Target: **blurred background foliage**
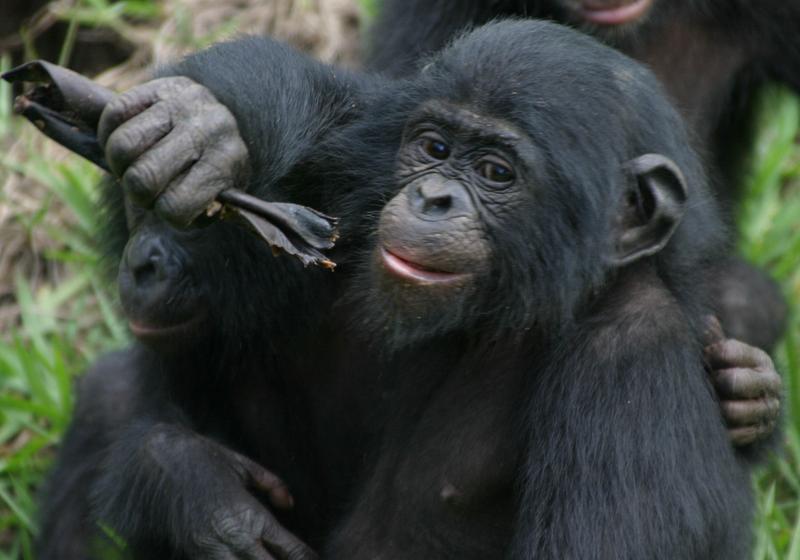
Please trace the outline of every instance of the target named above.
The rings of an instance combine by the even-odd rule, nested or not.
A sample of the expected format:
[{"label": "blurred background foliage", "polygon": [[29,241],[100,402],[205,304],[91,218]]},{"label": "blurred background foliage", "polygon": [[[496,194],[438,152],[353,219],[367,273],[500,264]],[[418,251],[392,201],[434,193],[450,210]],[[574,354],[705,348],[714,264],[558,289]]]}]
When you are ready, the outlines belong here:
[{"label": "blurred background foliage", "polygon": [[[114,284],[104,268],[97,241],[98,217],[95,207],[99,174],[93,166],[57,147],[12,114],[13,93],[6,84],[0,84],[0,559],[32,559],[31,542],[36,532],[35,495],[69,419],[73,403],[72,381],[99,353],[126,345],[128,334],[119,314]],[[0,9],[0,71],[41,56],[94,76],[119,91],[146,79],[148,68],[239,32],[267,33],[290,42],[324,60],[354,66],[358,60],[359,32],[379,8],[380,0],[46,0],[4,0]],[[775,355],[786,384],[786,427],[783,450],[753,477],[758,499],[755,559],[800,560],[800,279],[800,99],[778,86],[769,86],[760,95],[757,118],[758,128],[751,168],[744,185],[744,199],[739,211],[740,250],[747,258],[769,270],[781,284],[793,307],[788,334]]]}]

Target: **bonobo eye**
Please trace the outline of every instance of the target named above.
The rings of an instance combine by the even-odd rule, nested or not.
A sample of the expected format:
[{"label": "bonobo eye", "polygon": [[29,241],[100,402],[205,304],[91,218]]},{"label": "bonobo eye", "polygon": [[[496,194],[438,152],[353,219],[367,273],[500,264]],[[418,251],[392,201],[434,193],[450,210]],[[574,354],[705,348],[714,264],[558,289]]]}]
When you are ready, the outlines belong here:
[{"label": "bonobo eye", "polygon": [[433,135],[426,135],[421,138],[421,146],[423,151],[429,156],[438,160],[444,160],[448,158],[450,154],[450,148],[440,137]]},{"label": "bonobo eye", "polygon": [[511,166],[502,160],[488,159],[484,159],[479,163],[477,171],[485,179],[493,183],[508,183],[513,181],[515,177]]}]

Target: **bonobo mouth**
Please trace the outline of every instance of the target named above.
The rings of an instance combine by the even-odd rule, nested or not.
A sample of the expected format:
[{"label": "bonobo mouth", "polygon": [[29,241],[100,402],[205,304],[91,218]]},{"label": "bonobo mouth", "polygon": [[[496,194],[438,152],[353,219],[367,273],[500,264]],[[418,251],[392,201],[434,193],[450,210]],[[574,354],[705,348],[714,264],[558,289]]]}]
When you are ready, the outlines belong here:
[{"label": "bonobo mouth", "polygon": [[382,261],[385,268],[389,272],[401,278],[419,283],[424,283],[428,284],[452,282],[463,278],[467,274],[437,270],[427,265],[410,260],[406,255],[400,255],[396,249],[390,250],[383,246],[380,251]]},{"label": "bonobo mouth", "polygon": [[643,17],[650,7],[653,0],[581,0],[580,5],[580,14],[585,20],[595,24],[611,26],[624,24],[636,21]]},{"label": "bonobo mouth", "polygon": [[187,339],[197,332],[200,326],[205,319],[206,313],[200,312],[189,318],[178,322],[168,323],[163,323],[134,319],[129,319],[129,327],[133,335],[140,341],[148,344],[155,343],[176,343]]}]

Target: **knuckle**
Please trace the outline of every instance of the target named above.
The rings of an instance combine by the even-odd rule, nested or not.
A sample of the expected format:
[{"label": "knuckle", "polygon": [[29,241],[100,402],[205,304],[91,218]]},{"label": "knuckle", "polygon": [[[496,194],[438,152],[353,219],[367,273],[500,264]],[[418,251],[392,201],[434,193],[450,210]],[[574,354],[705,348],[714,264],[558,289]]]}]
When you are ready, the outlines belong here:
[{"label": "knuckle", "polygon": [[134,90],[132,90],[118,95],[109,102],[103,112],[103,116],[107,118],[119,118],[127,113],[127,111],[132,102],[132,97],[134,93]]},{"label": "knuckle", "polygon": [[148,199],[153,197],[157,190],[155,175],[152,166],[144,162],[140,162],[130,167],[123,176],[122,180],[123,186],[129,194],[139,199]]},{"label": "knuckle", "polygon": [[214,197],[199,196],[197,192],[189,195],[171,189],[166,191],[156,200],[154,208],[157,215],[174,225],[180,227],[188,226],[192,221]]},{"label": "knuckle", "polygon": [[180,203],[178,197],[170,193],[166,193],[157,200],[155,207],[155,211],[159,216],[176,225],[186,225],[191,220],[186,218],[188,213]]},{"label": "knuckle", "polygon": [[182,129],[182,137],[185,141],[186,157],[200,157],[203,153],[208,143],[208,134],[201,123],[197,122],[197,119],[193,118]]},{"label": "knuckle", "polygon": [[129,127],[122,127],[114,131],[109,138],[106,147],[106,151],[109,156],[118,159],[124,158],[138,143],[140,136],[137,131]]},{"label": "knuckle", "polygon": [[195,120],[195,125],[203,127],[221,133],[231,133],[230,120],[226,114],[226,111],[221,106],[215,106],[208,109],[206,117],[201,119],[199,118]]},{"label": "knuckle", "polygon": [[783,389],[783,381],[778,373],[772,368],[757,367],[752,370],[752,375],[759,388],[761,394],[770,397],[779,397]]},{"label": "knuckle", "polygon": [[755,368],[759,375],[771,384],[782,386],[783,382],[782,378],[778,373],[773,364],[771,360],[768,364],[762,364]]},{"label": "knuckle", "polygon": [[191,80],[187,79],[188,83],[185,87],[185,93],[187,97],[195,98],[203,100],[206,99],[214,99],[210,91],[204,86],[198,83]]},{"label": "knuckle", "polygon": [[98,125],[98,137],[102,144],[106,142],[115,129],[120,123],[124,121],[123,116],[125,114],[124,103],[120,95],[112,99],[106,106],[101,115]]},{"label": "knuckle", "polygon": [[772,360],[768,353],[761,349],[756,347],[752,347],[753,358],[757,365],[764,368],[770,369],[774,369],[773,361]]},{"label": "knuckle", "polygon": [[156,89],[156,93],[160,99],[169,99],[173,97],[177,94],[186,90],[192,82],[183,76],[172,76],[168,77],[160,78],[152,82]]},{"label": "knuckle", "polygon": [[225,157],[235,162],[246,160],[248,156],[248,152],[246,146],[239,135],[235,134],[229,141],[223,142],[220,148]]},{"label": "knuckle", "polygon": [[769,419],[772,420],[779,416],[781,407],[779,399],[768,398],[766,400],[767,414]]}]

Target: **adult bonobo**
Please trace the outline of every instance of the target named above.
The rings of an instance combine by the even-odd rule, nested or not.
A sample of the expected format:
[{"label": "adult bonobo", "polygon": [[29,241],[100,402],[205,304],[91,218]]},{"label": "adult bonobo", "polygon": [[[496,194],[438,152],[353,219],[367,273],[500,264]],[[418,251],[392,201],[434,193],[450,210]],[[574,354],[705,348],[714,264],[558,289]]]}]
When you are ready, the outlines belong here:
[{"label": "adult bonobo", "polygon": [[[502,16],[545,18],[575,26],[648,65],[662,81],[690,125],[702,151],[707,153],[716,194],[727,208],[735,197],[752,135],[749,116],[753,94],[766,80],[779,80],[795,88],[800,88],[800,42],[795,38],[800,24],[800,3],[772,0],[756,2],[733,2],[729,0],[457,0],[383,0],[381,13],[370,35],[366,67],[395,76],[409,75],[420,65],[420,59],[440,49],[460,31]],[[722,264],[718,277],[719,316],[730,335],[763,348],[772,348],[784,330],[787,308],[777,286],[761,272],[735,257]]]},{"label": "adult bonobo", "polygon": [[[197,54],[171,70],[181,77],[130,91],[111,107],[103,122],[115,124],[106,149],[133,162],[139,199],[179,223],[214,199],[216,187],[192,193],[180,186],[192,172],[173,164],[174,175],[141,173],[170,153],[190,164],[202,156],[160,149],[172,141],[173,109],[199,92],[185,77],[205,84],[236,118],[255,161],[250,183],[260,195],[306,203],[343,219],[335,274],[313,274],[251,248],[244,234],[224,223],[175,235],[183,252],[227,267],[203,269],[195,278],[220,282],[222,300],[207,311],[213,317],[245,302],[263,316],[186,351],[130,351],[114,367],[126,371],[136,391],[109,448],[96,452],[104,466],[87,478],[101,518],[129,539],[142,557],[295,558],[312,555],[301,539],[330,558],[617,558],[742,558],[748,553],[750,504],[748,472],[730,445],[700,356],[708,289],[704,270],[722,255],[724,231],[681,123],[650,74],[625,57],[575,32],[543,22],[507,22],[480,29],[443,52],[415,80],[396,83],[334,71],[267,40],[244,39]],[[246,491],[265,488],[272,514]],[[180,91],[170,100],[151,93],[166,83]],[[158,279],[165,255],[150,259]]]}]

